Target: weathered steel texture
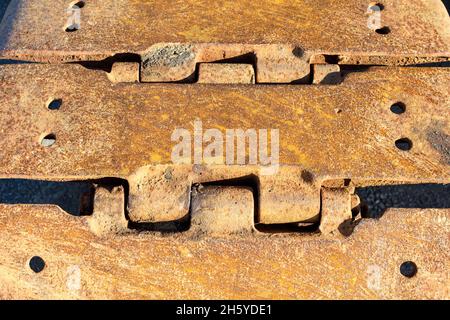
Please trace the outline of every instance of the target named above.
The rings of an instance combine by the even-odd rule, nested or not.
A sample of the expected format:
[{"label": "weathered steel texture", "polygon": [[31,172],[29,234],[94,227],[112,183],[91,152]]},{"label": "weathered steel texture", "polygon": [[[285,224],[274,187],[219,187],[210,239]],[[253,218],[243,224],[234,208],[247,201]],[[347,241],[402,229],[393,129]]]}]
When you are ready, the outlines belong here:
[{"label": "weathered steel texture", "polygon": [[[66,215],[55,207],[39,206],[2,206],[0,210],[1,239],[5,244],[0,247],[0,298],[64,299],[101,298],[162,299],[263,299],[267,298],[288,299],[450,299],[450,280],[447,274],[450,266],[449,245],[450,210],[390,210],[379,220],[363,220],[350,237],[325,239],[317,236],[285,235],[240,235],[214,238],[186,233],[177,235],[137,234],[105,238],[96,237],[81,218]],[[413,261],[418,267],[417,274],[410,279],[400,275],[399,266],[406,261]],[[46,264],[44,270],[37,274],[30,270],[28,262],[32,256],[41,256]]]},{"label": "weathered steel texture", "polygon": [[111,82],[115,83],[140,82],[140,64],[137,62],[120,62],[112,64],[111,71],[107,74],[108,78]]},{"label": "weathered steel texture", "polygon": [[333,84],[339,84],[342,80],[342,76],[340,66],[336,64],[317,64],[313,66],[314,73],[313,74],[313,79],[312,84],[322,84],[326,85]]},{"label": "weathered steel texture", "polygon": [[[107,177],[127,178],[130,186],[129,213],[133,221],[168,221],[183,218],[188,212],[192,184],[255,176],[259,181],[259,223],[285,223],[317,218],[320,210],[320,186],[330,180],[352,179],[355,183],[382,181],[448,183],[450,176],[447,147],[449,135],[450,75],[447,70],[436,68],[374,68],[364,72],[348,74],[342,84],[334,86],[263,86],[179,84],[112,84],[103,71],[88,70],[76,65],[18,65],[0,67],[0,127],[2,131],[0,167],[0,178],[35,178],[49,180],[79,180]],[[173,165],[171,157],[172,149],[176,142],[171,140],[172,132],[180,127],[191,131],[195,120],[202,120],[203,129],[280,129],[280,168],[275,175],[263,176],[259,165],[221,165],[208,163],[204,158],[202,164]],[[414,145],[410,151],[399,150],[394,143],[401,138],[409,138]],[[40,145],[40,140],[51,132],[56,138],[55,145],[46,148]],[[399,115],[390,111],[391,104],[403,102],[407,111]],[[60,110],[48,110],[47,105],[52,99],[62,99]]]},{"label": "weathered steel texture", "polygon": [[341,54],[343,58],[354,62],[372,56],[384,56],[387,61],[394,60],[406,63],[415,63],[433,58],[449,57],[450,24],[445,8],[440,0],[384,0],[381,15],[382,27],[388,27],[391,33],[383,35],[368,27],[368,0],[285,1],[266,0],[257,2],[250,0],[223,2],[219,5],[212,5],[210,0],[169,1],[116,0],[113,6],[109,0],[88,1],[81,10],[81,29],[74,32],[65,32],[69,16],[68,11],[70,2],[63,0],[13,0],[5,17],[1,31],[0,56],[4,57],[56,62],[60,61],[99,60],[120,53],[143,53],[153,45],[164,43],[265,44],[280,44],[298,46],[297,54],[303,50],[316,53]]},{"label": "weathered steel texture", "polygon": [[191,215],[191,222],[190,226],[191,232],[196,232],[202,235],[215,236],[223,236],[235,234],[251,234],[254,230],[254,202],[253,193],[250,188],[238,187],[198,186],[194,191],[192,196]]},{"label": "weathered steel texture", "polygon": [[255,74],[253,66],[249,64],[223,64],[207,63],[203,63],[199,65],[199,74],[198,83],[223,84],[255,84]]},{"label": "weathered steel texture", "polygon": [[[239,62],[229,65],[234,67],[241,62],[254,66],[256,83],[305,83],[309,81],[311,53],[304,52],[301,48],[291,45],[265,44],[256,45],[240,44],[217,44],[213,43],[203,44],[164,43],[152,46],[142,55],[141,82],[169,82],[186,80],[192,77],[196,70],[197,66],[202,67],[204,63],[220,61],[230,62],[230,59]],[[229,77],[228,83],[232,81],[233,77]]]},{"label": "weathered steel texture", "polygon": [[347,221],[351,221],[352,217],[352,198],[348,189],[342,188],[335,189],[329,188],[322,188],[321,193],[321,216],[319,229],[321,233],[326,235],[339,232],[339,227],[343,225]]},{"label": "weathered steel texture", "polygon": [[[112,65],[111,73],[84,69],[78,65],[20,65],[0,67],[0,178],[31,178],[62,181],[116,177],[126,179],[124,186],[107,189],[96,186],[91,217],[72,217],[53,206],[0,206],[0,298],[288,298],[351,298],[450,299],[449,210],[390,210],[379,220],[352,220],[352,208],[359,206],[359,199],[351,194],[355,185],[401,182],[450,182],[449,72],[445,69],[373,68],[332,80],[329,74],[341,75],[338,64],[406,65],[450,59],[450,20],[440,0],[383,0],[381,17],[383,35],[368,27],[367,1],[228,1],[217,7],[205,0],[172,1],[102,0],[86,2],[81,9],[81,30],[65,32],[69,2],[61,0],[24,1],[13,1],[0,30],[0,57],[44,62],[97,61],[84,65],[106,70]],[[202,164],[174,164],[171,158],[173,129],[189,129],[200,119],[204,129],[280,129],[280,166],[273,176],[262,173],[266,168],[256,165],[223,165],[203,160]],[[320,223],[320,233],[267,234],[254,229],[257,224]],[[190,218],[190,230],[169,235],[154,232],[156,223]],[[310,83],[315,83],[342,83],[334,86],[210,85],[200,83]],[[400,264],[411,259],[419,268],[415,277],[407,278],[399,273]],[[43,272],[34,274],[27,266],[29,259],[37,254],[47,262]],[[198,75],[200,85],[132,83],[186,81]],[[389,109],[394,103],[401,104],[407,111],[397,115]],[[231,186],[230,181],[251,181],[252,188]],[[413,142],[411,151],[403,151],[396,147]],[[52,100],[63,103],[57,108],[48,107]]]},{"label": "weathered steel texture", "polygon": [[[182,84],[111,84],[104,72],[88,70],[76,65],[8,65],[0,67],[0,127],[2,131],[0,169],[1,177],[57,178],[66,179],[111,176],[127,177],[146,165],[171,164],[171,151],[176,142],[171,141],[172,130],[179,128],[192,129],[195,119],[203,120],[203,129],[212,128],[280,128],[280,164],[301,166],[324,178],[341,177],[403,181],[446,182],[450,175],[448,157],[441,145],[447,143],[446,139],[433,139],[433,132],[440,132],[442,137],[449,136],[450,78],[449,70],[437,68],[373,68],[367,71],[349,74],[340,86],[250,86]],[[408,152],[395,149],[394,141],[402,137],[409,137],[413,142],[413,148]],[[49,132],[56,134],[56,144],[49,148],[40,146],[40,137]],[[400,115],[390,112],[390,106],[397,102],[405,103],[406,112]],[[48,110],[48,103],[53,99],[62,99],[60,110]]]},{"label": "weathered steel texture", "polygon": [[126,218],[125,206],[126,196],[123,187],[117,187],[110,190],[100,187],[96,187],[93,204],[94,206],[92,217],[87,218],[87,222],[92,232],[98,236],[105,236],[121,234],[128,230],[128,222]]}]

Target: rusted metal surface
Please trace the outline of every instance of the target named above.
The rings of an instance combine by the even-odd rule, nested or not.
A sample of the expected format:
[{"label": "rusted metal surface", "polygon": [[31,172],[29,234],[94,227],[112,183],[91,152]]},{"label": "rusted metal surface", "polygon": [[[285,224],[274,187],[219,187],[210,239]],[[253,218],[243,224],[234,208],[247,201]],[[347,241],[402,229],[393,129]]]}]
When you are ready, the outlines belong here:
[{"label": "rusted metal surface", "polygon": [[[292,45],[266,44],[253,45],[243,44],[222,44],[212,43],[204,44],[165,43],[152,46],[142,55],[141,82],[168,82],[181,81],[191,78],[196,71],[197,65],[201,69],[207,63],[213,62],[242,61],[229,66],[235,68],[239,64],[247,64],[254,69],[255,75],[253,82],[262,83],[305,83],[309,81],[311,53],[306,53],[302,49]],[[237,78],[229,76],[223,78],[222,83],[230,83]]]},{"label": "rusted metal surface", "polygon": [[337,84],[341,82],[342,81],[342,77],[341,73],[340,66],[336,64],[317,64],[313,66],[314,69],[313,84]]},{"label": "rusted metal surface", "polygon": [[207,63],[203,63],[199,65],[199,76],[198,83],[223,84],[229,83],[238,84],[255,84],[255,73],[252,65],[248,64],[221,64]]},{"label": "rusted metal surface", "polygon": [[415,63],[450,57],[449,45],[450,25],[445,8],[440,0],[383,0],[382,27],[389,27],[390,34],[379,34],[367,26],[369,2],[365,0],[313,1],[279,1],[267,0],[255,2],[250,0],[224,2],[213,6],[209,0],[168,1],[116,0],[112,6],[109,0],[88,1],[81,9],[81,29],[74,32],[65,32],[69,16],[70,2],[63,0],[13,0],[6,15],[1,30],[0,57],[27,59],[46,62],[89,60],[100,60],[117,54],[134,53],[142,55],[154,45],[173,43],[195,44],[200,43],[225,44],[275,44],[290,45],[297,48],[293,54],[305,52],[341,55],[342,60],[365,63],[371,56],[380,61],[380,56],[388,64]]},{"label": "rusted metal surface", "polygon": [[236,187],[198,186],[194,191],[192,197],[191,222],[190,228],[193,232],[197,232],[211,236],[250,233],[254,232],[254,200],[252,190],[248,188]]},{"label": "rusted metal surface", "polygon": [[[251,299],[281,298],[290,299],[306,298],[311,299],[450,299],[448,270],[450,266],[449,245],[449,210],[391,210],[379,220],[365,220],[358,225],[352,235],[345,239],[326,239],[316,236],[285,235],[273,236],[238,235],[222,238],[200,237],[191,238],[190,233],[171,236],[148,233],[106,238],[97,238],[80,218],[66,215],[55,207],[37,206],[4,206],[0,207],[0,224],[3,239],[8,239],[9,244],[0,247],[0,297],[5,298],[63,299],[94,298],[169,299],[212,299],[216,298]],[[400,265],[406,261],[413,261],[418,269],[415,277],[407,278],[400,274]],[[43,271],[36,274],[28,266],[29,259],[36,255],[42,257],[46,265]]]},{"label": "rusted metal surface", "polygon": [[[450,175],[448,159],[445,149],[446,139],[431,139],[437,131],[442,136],[449,136],[449,74],[447,70],[436,68],[373,68],[368,71],[348,74],[342,84],[334,86],[258,86],[182,84],[112,84],[103,71],[88,70],[76,65],[20,65],[0,67],[0,106],[3,137],[1,142],[0,176],[4,178],[33,178],[49,180],[80,180],[110,177],[126,178],[130,186],[129,213],[131,220],[144,222],[177,220],[185,216],[189,210],[190,192],[192,184],[255,176],[259,185],[259,221],[263,223],[283,223],[317,219],[320,211],[320,187],[328,181],[352,180],[355,184],[389,182],[412,182],[448,183]],[[265,128],[280,129],[279,169],[275,175],[262,175],[260,165],[193,164],[192,159],[186,165],[172,164],[171,153],[175,142],[170,138],[174,129],[183,128],[193,132],[192,127],[196,120],[202,120],[204,129],[242,128]],[[412,150],[404,151],[396,148],[396,140],[409,138],[413,142]],[[390,106],[400,101],[406,105],[406,112],[400,115],[391,112]],[[43,147],[39,141],[51,133],[57,141],[50,147]],[[47,105],[52,99],[62,99],[60,110],[48,110]]]},{"label": "rusted metal surface", "polygon": [[[450,183],[450,74],[446,68],[377,67],[358,69],[340,65],[405,65],[450,60],[450,21],[441,0],[387,0],[380,3],[382,28],[368,26],[373,3],[366,1],[225,1],[218,7],[205,0],[172,1],[132,0],[76,2],[80,21],[68,23],[74,2],[13,0],[0,27],[0,57],[52,63],[0,66],[0,179],[82,180],[91,184],[93,192],[83,195],[84,217],[71,216],[52,205],[0,205],[0,298],[166,298],[175,299],[227,298],[242,299],[285,298],[450,299],[449,209],[390,209],[380,220],[362,219],[362,203],[354,193],[357,186],[400,183]],[[221,154],[208,155],[196,149],[199,140],[202,148],[214,138],[202,136],[208,128],[226,138],[228,129],[241,130],[251,142],[253,130],[270,132],[272,160],[277,159],[275,167],[266,167],[250,154],[237,154],[235,163],[225,163]],[[189,136],[189,154],[174,162],[177,129]],[[400,266],[408,261],[419,268],[410,275],[400,271]],[[42,271],[28,267],[32,256],[39,256]]]},{"label": "rusted metal surface", "polygon": [[353,208],[351,199],[351,195],[348,189],[342,188],[337,189],[327,188],[322,188],[321,192],[322,198],[321,197],[322,204],[321,213],[320,228],[319,228],[322,234],[326,234],[337,233],[339,229],[346,221],[350,221],[352,218],[352,213],[351,209]]},{"label": "rusted metal surface", "polygon": [[108,78],[111,82],[116,83],[139,82],[140,78],[140,64],[135,62],[117,62],[112,65],[111,71],[107,74]]},{"label": "rusted metal surface", "polygon": [[110,190],[101,187],[97,187],[95,191],[93,215],[87,219],[87,222],[91,231],[98,236],[105,236],[121,234],[128,230],[128,222],[126,218],[125,206],[126,196],[123,187],[117,187]]}]

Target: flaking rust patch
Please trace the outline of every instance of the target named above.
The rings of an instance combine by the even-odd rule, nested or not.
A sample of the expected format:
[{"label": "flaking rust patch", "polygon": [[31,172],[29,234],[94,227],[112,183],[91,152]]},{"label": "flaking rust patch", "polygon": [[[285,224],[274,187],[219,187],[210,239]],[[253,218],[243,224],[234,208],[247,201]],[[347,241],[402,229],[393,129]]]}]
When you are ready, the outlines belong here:
[{"label": "flaking rust patch", "polygon": [[144,55],[142,61],[142,73],[143,81],[147,81],[151,82],[158,81],[177,81],[185,78],[195,71],[195,63],[196,53],[193,46],[188,44],[166,44],[162,45],[157,45],[151,48],[149,52]]},{"label": "flaking rust patch", "polygon": [[161,47],[157,47],[144,56],[143,62],[144,68],[155,67],[177,67],[185,64],[193,59],[195,55],[192,45],[184,44],[168,44]]},{"label": "flaking rust patch", "polygon": [[446,164],[450,165],[450,136],[443,132],[439,130],[429,130],[427,134],[427,139],[431,146],[441,155],[442,159]]}]

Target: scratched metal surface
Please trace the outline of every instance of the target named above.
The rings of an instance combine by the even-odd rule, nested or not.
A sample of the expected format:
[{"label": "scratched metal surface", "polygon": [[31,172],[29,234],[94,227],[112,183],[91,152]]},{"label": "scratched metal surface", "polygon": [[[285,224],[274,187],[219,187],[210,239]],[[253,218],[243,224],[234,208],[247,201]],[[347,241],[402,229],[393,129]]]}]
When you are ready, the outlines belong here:
[{"label": "scratched metal surface", "polygon": [[[175,128],[191,128],[195,119],[203,120],[204,127],[233,128],[280,128],[280,165],[298,166],[308,170],[319,179],[346,178],[356,179],[446,183],[449,176],[450,153],[448,149],[450,97],[448,93],[450,76],[446,69],[438,68],[374,68],[367,72],[352,73],[339,86],[250,86],[162,84],[151,85],[135,84],[112,84],[103,72],[88,70],[76,65],[20,65],[0,67],[1,100],[0,109],[4,116],[0,120],[4,138],[0,142],[3,156],[0,160],[0,173],[2,177],[54,178],[71,179],[75,177],[96,178],[103,176],[127,177],[143,166],[171,163],[172,146],[171,135]],[[57,143],[49,149],[40,146],[40,136],[51,132],[57,134]],[[413,140],[413,148],[409,152],[396,149],[394,142],[403,136]],[[400,115],[390,112],[390,105],[401,100],[407,105],[408,111]],[[57,96],[64,101],[59,110],[47,110],[47,102]],[[63,78],[64,86],[59,85]]]},{"label": "scratched metal surface", "polygon": [[[127,178],[147,165],[169,164],[172,144],[170,140],[171,130],[192,123],[195,118],[202,118],[207,126],[254,128],[275,126],[282,128],[281,145],[281,164],[297,166],[310,172],[318,180],[346,178],[363,181],[369,180],[448,183],[448,112],[449,108],[448,85],[448,71],[437,68],[413,68],[379,69],[349,75],[341,85],[324,87],[310,86],[251,86],[241,90],[233,86],[111,84],[102,71],[87,70],[79,66],[20,65],[1,68],[1,84],[9,91],[3,91],[1,108],[6,117],[2,118],[5,138],[0,142],[4,156],[0,161],[2,177],[64,180],[115,177]],[[56,133],[58,138],[56,146],[46,149],[39,145],[39,137],[48,131]],[[394,140],[404,135],[415,141],[411,152],[396,150]],[[408,105],[408,112],[402,115],[393,114],[388,107],[399,99]],[[46,110],[46,101],[57,96],[63,99],[61,110]],[[65,80],[65,86],[57,89],[48,82],[49,78]],[[17,69],[30,76],[16,80]],[[266,110],[264,117],[256,116],[256,109]],[[212,98],[216,102],[213,109],[208,103]],[[210,181],[222,180],[216,174]],[[193,110],[185,114],[179,110]],[[226,108],[228,112],[220,112],[221,108]],[[297,117],[303,121],[292,122]],[[245,117],[234,117],[246,113]],[[84,92],[81,99],[78,92]]]},{"label": "scratched metal surface", "polygon": [[[0,179],[0,203],[7,204],[54,204],[58,206],[68,213],[78,215],[80,211],[80,199],[83,193],[87,192],[90,186],[86,183],[79,182],[71,183],[62,183],[34,180],[12,179]],[[2,0],[0,3],[0,21],[2,20],[7,7],[12,0]],[[5,64],[18,63],[17,61],[9,60],[0,60],[0,65]]]},{"label": "scratched metal surface", "polygon": [[[0,286],[4,298],[12,297],[33,298],[84,298],[92,295],[110,297],[112,292],[118,297],[163,297],[162,292],[145,276],[139,285],[140,278],[121,283],[108,281],[103,281],[105,277],[97,279],[92,274],[104,274],[108,269],[108,262],[104,265],[84,255],[81,264],[83,271],[83,276],[87,275],[82,284],[81,290],[67,291],[65,278],[68,270],[81,255],[74,249],[80,246],[80,242],[74,242],[73,246],[65,241],[76,234],[81,235],[80,239],[90,239],[94,243],[99,255],[104,256],[105,252],[100,252],[105,243],[96,239],[73,219],[61,214],[54,208],[44,211],[42,207],[25,207],[6,210],[3,206],[4,218],[1,222],[7,232],[12,231],[11,236],[17,236],[16,232],[7,227],[19,225],[25,228],[36,241],[29,241],[20,236],[15,243],[25,250],[10,251],[3,255],[2,265],[9,265],[12,278],[6,277]],[[449,298],[448,283],[442,282],[448,269],[448,238],[445,233],[447,229],[436,229],[439,224],[448,222],[448,212],[444,214],[434,211],[395,211],[397,218],[391,216],[379,227],[384,230],[379,234],[372,229],[363,229],[355,235],[364,240],[364,251],[368,253],[369,246],[382,256],[390,255],[394,263],[387,263],[382,259],[378,262],[376,254],[369,258],[372,266],[381,262],[383,276],[388,276],[390,282],[395,284],[393,292],[381,292],[373,287],[365,290],[362,294],[364,298]],[[0,203],[14,204],[19,203],[56,204],[68,212],[76,214],[81,193],[89,187],[82,183],[63,183],[14,179],[0,179]],[[369,201],[374,212],[378,215],[387,207],[450,208],[450,194],[449,185],[422,185],[366,188],[359,189],[359,194]],[[367,286],[369,282],[362,277],[367,274],[367,270],[357,268],[365,264],[358,260],[354,268],[347,268],[354,271],[354,278],[337,279],[346,285],[345,291],[339,291],[338,286],[332,288],[324,286],[313,295],[314,290],[302,291],[305,286],[303,281],[294,293],[290,291],[280,292],[287,298],[305,297],[310,298],[342,297],[355,298],[361,291],[354,291],[354,287]],[[237,269],[229,268],[235,277],[214,277],[206,267],[204,275],[197,275],[204,281],[194,286],[190,282],[192,274],[185,278],[181,269],[181,281],[187,281],[173,285],[184,290],[172,293],[184,298],[193,293],[197,298],[205,294],[204,286],[215,285],[214,278],[220,279],[221,297],[227,296],[237,298],[231,291],[225,291],[230,287],[236,288],[240,280],[246,280],[233,273]],[[419,260],[420,275],[411,282],[398,275],[398,264],[407,259]],[[41,254],[49,264],[43,275],[35,277],[26,267],[31,248],[34,254]],[[253,282],[244,288],[255,297],[267,298],[271,295]],[[277,279],[285,279],[285,269],[280,265],[291,260],[292,256],[286,261],[283,256],[270,266],[270,270],[278,270]],[[123,257],[123,247],[113,252],[120,252],[120,256],[109,261],[120,262],[122,267],[135,258]],[[188,259],[191,252],[182,244],[171,253],[182,255],[183,259]],[[442,258],[444,269],[440,269],[438,264],[429,264],[429,260],[435,261],[435,255]],[[39,247],[39,243],[46,243],[49,235],[54,244],[44,250]],[[419,234],[426,236],[432,234],[426,247],[420,245],[425,238],[414,238]],[[161,270],[171,275],[175,272],[171,263],[168,268],[164,263]],[[67,238],[64,232],[60,234],[55,233],[63,222],[67,226]],[[226,255],[218,260],[225,262],[229,259],[229,265],[233,268],[232,257]],[[194,249],[194,254],[203,254],[204,249],[201,245]],[[350,265],[354,263],[346,258],[341,261],[341,265]],[[317,286],[316,280],[311,276],[310,288]],[[384,243],[371,242],[375,238],[385,238]],[[295,276],[288,279],[291,287],[297,286],[290,279],[299,278]],[[341,270],[332,268],[334,277]],[[60,257],[62,248],[69,253]],[[443,232],[440,240],[435,239],[439,232]],[[151,268],[158,268],[157,263],[150,263]],[[2,8],[6,2],[0,2],[0,18]],[[9,281],[14,278],[20,280],[13,284]],[[49,250],[55,250],[56,254],[48,254]],[[199,271],[203,270],[201,266],[195,266]],[[149,258],[141,256],[142,262]],[[133,239],[133,245],[140,245]],[[439,220],[429,220],[432,216]],[[122,245],[123,241],[119,240],[115,241]],[[386,254],[387,249],[394,250]],[[144,250],[149,247],[144,243]],[[109,243],[110,248],[116,244]],[[159,246],[155,251],[162,250]],[[438,272],[443,272],[440,278]],[[35,214],[37,220],[32,219]]]},{"label": "scratched metal surface", "polygon": [[256,3],[250,0],[238,1],[225,1],[219,7],[206,0],[172,1],[117,0],[112,7],[109,0],[100,0],[86,4],[81,10],[82,22],[80,31],[68,33],[64,31],[67,20],[68,1],[60,0],[23,1],[16,0],[11,2],[11,12],[2,29],[1,55],[7,57],[26,57],[43,61],[91,60],[105,58],[116,53],[141,52],[158,43],[178,42],[185,43],[253,43],[295,44],[304,49],[331,54],[348,53],[372,55],[449,56],[450,23],[447,18],[444,5],[438,0],[383,0],[382,24],[389,27],[391,31],[388,35],[380,35],[367,27],[368,0],[336,1],[277,1],[265,0]]},{"label": "scratched metal surface", "polygon": [[[350,237],[344,239],[324,238],[316,236],[283,235],[259,236],[234,235],[221,238],[201,237],[194,238],[189,234],[133,234],[104,238],[96,237],[86,225],[85,218],[73,217],[63,213],[54,207],[24,206],[0,206],[0,237],[13,245],[0,246],[0,298],[55,299],[281,299],[449,299],[450,280],[448,273],[450,259],[448,231],[450,210],[392,210],[379,220],[366,220],[361,222]],[[406,261],[413,261],[417,266],[417,274],[410,279],[400,275],[400,265]],[[46,264],[42,272],[35,274],[28,266],[29,259],[35,255],[40,256]]]},{"label": "scratched metal surface", "polygon": [[[0,202],[13,204],[16,203],[56,204],[68,212],[74,214],[79,213],[79,200],[83,192],[87,191],[89,187],[86,183],[59,183],[35,180],[7,179],[0,179]],[[368,205],[371,213],[375,216],[379,216],[385,209],[390,207],[421,208],[450,208],[450,196],[449,185],[432,185],[420,184],[418,185],[398,185],[390,187],[367,187],[356,190],[360,196]],[[10,1],[10,0],[4,0],[0,2],[0,21]],[[11,63],[15,61],[0,60],[0,64]],[[450,1],[443,1],[449,10],[450,7]]]}]

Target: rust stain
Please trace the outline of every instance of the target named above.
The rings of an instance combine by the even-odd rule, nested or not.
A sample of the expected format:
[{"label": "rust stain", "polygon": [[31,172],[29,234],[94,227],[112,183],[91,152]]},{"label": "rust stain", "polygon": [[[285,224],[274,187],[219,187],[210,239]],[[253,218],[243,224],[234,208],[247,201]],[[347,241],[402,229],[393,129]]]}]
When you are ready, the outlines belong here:
[{"label": "rust stain", "polygon": [[[0,294],[1,298],[74,299],[99,298],[132,299],[245,299],[284,299],[449,299],[449,280],[447,276],[450,259],[448,251],[448,232],[449,210],[390,210],[379,221],[369,220],[360,224],[348,239],[325,239],[315,236],[286,235],[272,236],[239,235],[216,238],[202,237],[192,241],[189,233],[167,237],[156,234],[134,234],[105,238],[97,238],[79,218],[66,215],[54,207],[32,206],[7,206],[1,205],[0,225],[3,237],[15,245],[2,247],[0,257]],[[45,270],[36,275],[27,266],[27,260],[34,255],[42,256],[46,264]],[[411,259],[420,269],[413,278],[406,278],[400,274],[400,264]],[[68,268],[80,268],[80,287],[68,287]],[[27,231],[27,237],[17,233],[18,229]],[[419,244],[419,240],[426,240],[426,246]]]},{"label": "rust stain", "polygon": [[[397,56],[397,60],[422,56],[425,61],[439,57],[449,57],[450,22],[444,6],[440,0],[384,0],[383,23],[390,28],[391,34],[381,35],[367,27],[367,11],[369,0],[349,0],[328,1],[326,5],[319,1],[284,1],[264,0],[256,2],[249,0],[225,1],[219,6],[211,6],[209,0],[144,1],[140,0],[117,0],[112,7],[109,0],[98,0],[81,8],[81,30],[68,33],[63,30],[67,20],[66,11],[69,3],[64,0],[51,0],[31,1],[21,0],[15,15],[8,15],[2,28],[1,56],[7,58],[26,58],[44,62],[50,61],[54,62],[88,60],[98,60],[120,53],[139,53],[158,43],[277,44],[301,46],[307,51],[320,54],[343,54],[347,59],[362,60],[371,56]],[[45,13],[45,19],[41,16],[39,12]]]},{"label": "rust stain", "polygon": [[[12,9],[0,26],[0,58],[37,61],[49,64],[0,66],[0,177],[66,181],[116,177],[125,180],[124,186],[111,188],[96,187],[91,217],[73,217],[52,206],[0,205],[0,239],[6,244],[0,248],[0,298],[79,299],[93,298],[138,299],[356,299],[449,299],[449,209],[390,210],[378,221],[351,216],[360,204],[353,187],[370,183],[407,182],[449,183],[450,179],[449,97],[450,73],[444,68],[375,67],[359,72],[342,71],[340,65],[385,65],[394,66],[446,61],[450,59],[450,20],[440,0],[384,0],[383,25],[390,33],[381,35],[367,27],[367,0],[307,1],[262,0],[223,1],[222,6],[212,6],[209,0],[158,1],[126,0],[89,2],[81,10],[81,30],[69,33],[65,31],[67,0],[22,1]],[[280,129],[280,163],[275,175],[264,175],[259,164],[218,165],[204,159],[199,163],[172,163],[172,130],[183,128],[191,133],[194,122],[201,120],[205,129]],[[305,226],[320,222],[319,231],[307,233],[263,233],[254,226],[285,224]],[[32,255],[45,259],[45,269],[37,275],[27,267]],[[412,260],[420,270],[410,279],[401,274],[400,265]],[[176,221],[191,218],[189,229],[179,233]],[[252,186],[216,186],[250,178]],[[390,108],[398,102],[407,108],[399,115]],[[58,110],[50,110],[49,103],[54,99],[63,102]],[[51,146],[41,143],[46,135],[56,141]],[[409,148],[401,149],[397,141],[410,141]],[[59,64],[80,61],[94,71],[75,64]]]},{"label": "rust stain", "polygon": [[441,131],[436,128],[437,129],[431,129],[428,134],[428,140],[432,147],[437,151],[438,151],[443,161],[450,165],[450,136],[447,134]]}]

